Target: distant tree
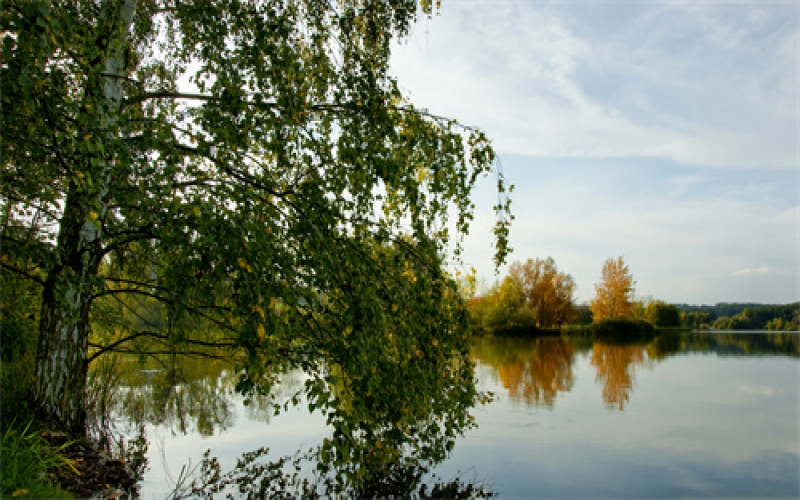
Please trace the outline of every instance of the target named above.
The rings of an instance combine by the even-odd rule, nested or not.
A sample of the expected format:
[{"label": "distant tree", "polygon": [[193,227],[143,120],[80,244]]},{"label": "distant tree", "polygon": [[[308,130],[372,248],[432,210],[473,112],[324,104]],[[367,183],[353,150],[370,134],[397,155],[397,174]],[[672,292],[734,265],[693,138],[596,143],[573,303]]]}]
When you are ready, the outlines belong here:
[{"label": "distant tree", "polygon": [[554,259],[550,257],[544,260],[540,259],[528,259],[525,263],[515,262],[510,267],[509,276],[515,280],[519,285],[525,298],[527,307],[531,310],[538,326],[547,327],[558,325],[577,319],[577,312],[574,305],[573,294],[576,286],[573,278],[569,275],[558,271]]},{"label": "distant tree", "polygon": [[507,276],[499,285],[495,287],[486,299],[486,310],[484,326],[488,330],[492,331],[504,328],[524,326],[527,324],[532,324],[532,319],[529,313],[526,315],[525,306],[525,297],[521,287],[515,280]]},{"label": "distant tree", "polygon": [[526,328],[533,328],[535,324],[533,313],[527,305],[524,294],[518,282],[507,275],[502,282],[497,283],[481,296],[468,300],[466,304],[469,311],[471,324],[478,331],[495,333],[504,330]]},{"label": "distant tree", "polygon": [[602,279],[600,283],[595,285],[596,295],[591,304],[592,313],[595,322],[611,319],[623,319],[632,317],[633,305],[632,298],[634,281],[628,267],[621,256],[616,259],[610,258],[605,261],[602,272]]},{"label": "distant tree", "polygon": [[681,326],[681,318],[679,309],[676,306],[668,304],[662,301],[654,301],[649,303],[646,309],[646,320],[659,327],[677,327]]},{"label": "distant tree", "polygon": [[746,309],[741,313],[736,315],[730,318],[730,322],[728,328],[735,330],[745,330],[754,328],[755,326],[748,309]]},{"label": "distant tree", "polygon": [[646,296],[634,301],[632,306],[631,319],[638,320],[647,321],[647,310],[649,305],[653,302],[653,298],[650,296]]},{"label": "distant tree", "polygon": [[709,313],[704,311],[692,311],[690,312],[681,312],[681,324],[688,328],[697,329],[708,328],[711,323]]},{"label": "distant tree", "polygon": [[575,322],[582,325],[590,324],[593,322],[593,318],[590,305],[586,304],[583,304],[576,306],[577,316]]},{"label": "distant tree", "polygon": [[721,316],[716,319],[712,325],[712,328],[716,330],[722,330],[729,329],[731,322],[731,318],[726,316]]}]

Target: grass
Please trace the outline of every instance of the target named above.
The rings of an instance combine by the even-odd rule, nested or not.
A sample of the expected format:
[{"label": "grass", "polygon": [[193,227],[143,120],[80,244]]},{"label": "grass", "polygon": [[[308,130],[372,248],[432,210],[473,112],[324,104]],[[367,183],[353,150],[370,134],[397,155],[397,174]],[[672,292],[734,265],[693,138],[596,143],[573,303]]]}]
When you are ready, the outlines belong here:
[{"label": "grass", "polygon": [[4,498],[74,498],[71,494],[57,486],[50,478],[50,473],[61,468],[67,468],[76,473],[73,462],[60,455],[60,451],[67,447],[70,443],[57,447],[51,446],[41,433],[32,429],[32,422],[23,427],[15,426],[13,422],[3,433],[0,445],[0,469],[2,473],[0,496]]}]

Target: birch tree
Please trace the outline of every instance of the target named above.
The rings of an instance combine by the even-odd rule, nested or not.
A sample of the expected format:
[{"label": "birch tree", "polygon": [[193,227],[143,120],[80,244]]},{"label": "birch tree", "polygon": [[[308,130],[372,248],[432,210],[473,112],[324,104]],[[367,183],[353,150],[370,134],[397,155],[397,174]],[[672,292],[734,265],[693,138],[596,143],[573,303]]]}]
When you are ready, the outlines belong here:
[{"label": "birch tree", "polygon": [[[443,269],[447,252],[457,255],[472,218],[471,190],[478,178],[493,172],[494,153],[484,133],[411,106],[388,71],[392,40],[404,36],[417,16],[433,14],[430,1],[400,0],[74,0],[7,0],[2,3],[2,272],[14,273],[41,286],[41,313],[33,399],[41,415],[78,434],[85,428],[84,391],[89,360],[130,340],[149,335],[177,345],[203,345],[175,327],[185,321],[205,321],[221,332],[215,343],[239,354],[241,391],[264,390],[282,368],[301,367],[313,375],[306,389],[311,404],[329,410],[332,421],[355,426],[361,411],[391,412],[389,386],[413,385],[404,394],[423,398],[429,389],[450,388],[452,397],[419,404],[466,404],[475,395],[467,360],[466,316],[456,287]],[[96,303],[136,295],[161,303],[167,318],[163,329],[131,331],[106,345],[88,346]],[[502,196],[495,231],[496,260],[502,262],[507,251],[508,201]],[[372,401],[337,406],[337,395],[324,388],[335,378],[331,366],[339,366],[341,393],[371,394]],[[411,361],[424,360],[441,375],[432,378]],[[505,181],[495,172],[500,193],[505,192]],[[467,383],[463,396],[454,388]]]}]

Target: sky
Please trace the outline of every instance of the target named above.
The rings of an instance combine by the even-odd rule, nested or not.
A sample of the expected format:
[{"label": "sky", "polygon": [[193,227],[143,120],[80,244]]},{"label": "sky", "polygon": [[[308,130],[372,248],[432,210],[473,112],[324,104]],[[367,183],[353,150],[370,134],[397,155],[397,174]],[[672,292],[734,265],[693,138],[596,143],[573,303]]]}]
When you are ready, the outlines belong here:
[{"label": "sky", "polygon": [[[720,302],[787,303],[800,300],[800,272],[798,266],[798,45],[799,4],[792,1],[561,1],[445,0],[437,16],[421,19],[394,50],[391,69],[408,98],[417,106],[483,129],[493,141],[503,173],[515,188],[512,194],[511,261],[553,257],[559,270],[571,275],[577,284],[575,299],[580,303],[592,300],[605,259],[623,256],[636,282],[635,297],[676,303],[709,304]],[[486,179],[475,189],[476,219],[465,242],[464,265],[476,267],[480,281],[489,286],[507,273],[505,265],[496,276],[492,262],[491,229],[497,197],[492,179]]]}]

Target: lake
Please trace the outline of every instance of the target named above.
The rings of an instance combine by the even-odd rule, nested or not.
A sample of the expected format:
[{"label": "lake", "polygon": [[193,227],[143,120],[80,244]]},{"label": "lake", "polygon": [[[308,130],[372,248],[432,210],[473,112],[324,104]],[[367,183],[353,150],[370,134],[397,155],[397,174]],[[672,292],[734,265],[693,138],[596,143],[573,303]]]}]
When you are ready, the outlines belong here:
[{"label": "lake", "polygon": [[[493,394],[492,400],[471,410],[477,426],[458,439],[448,459],[434,467],[435,475],[446,480],[458,477],[480,484],[504,498],[800,498],[800,454],[798,384],[800,377],[800,334],[711,332],[671,334],[645,342],[605,343],[585,338],[477,338],[473,351],[478,389]],[[184,383],[165,387],[159,379],[163,370],[128,364],[128,371],[136,369],[136,377],[127,377],[117,418],[132,440],[139,428],[150,444],[147,451],[148,469],[140,486],[143,499],[166,499],[182,472],[196,466],[207,448],[229,469],[242,454],[267,445],[271,456],[289,455],[317,445],[330,434],[323,415],[306,411],[302,404],[276,416],[257,398],[247,407],[231,387],[235,378],[225,365],[204,360],[187,363],[182,369]],[[303,375],[294,372],[278,390],[287,399],[302,387]]]}]

